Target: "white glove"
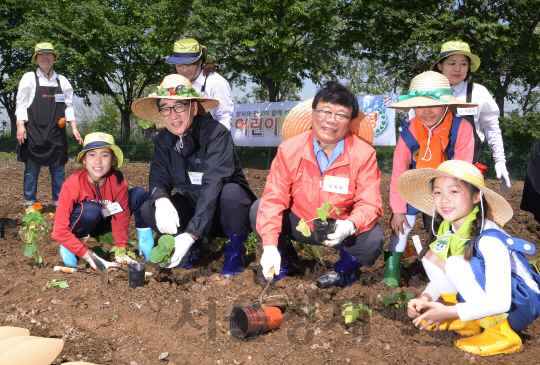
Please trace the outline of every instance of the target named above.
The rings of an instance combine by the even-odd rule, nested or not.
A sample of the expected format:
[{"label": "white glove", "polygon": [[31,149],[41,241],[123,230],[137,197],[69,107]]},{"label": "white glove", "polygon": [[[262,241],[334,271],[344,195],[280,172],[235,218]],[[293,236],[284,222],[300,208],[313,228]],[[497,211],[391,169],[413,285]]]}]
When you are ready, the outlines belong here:
[{"label": "white glove", "polygon": [[168,198],[161,198],[155,201],[155,208],[156,206],[155,217],[156,225],[160,233],[172,235],[177,233],[177,229],[180,225],[178,214],[175,208]]},{"label": "white glove", "polygon": [[174,268],[178,266],[182,261],[195,241],[190,234],[184,233],[175,237],[174,253],[170,260],[167,264],[166,268]]},{"label": "white glove", "polygon": [[349,220],[341,220],[337,219],[336,222],[336,228],[333,234],[328,234],[327,239],[322,243],[329,247],[333,247],[341,244],[343,240],[349,236],[354,234],[356,230],[355,226],[353,222]]},{"label": "white glove", "polygon": [[117,267],[121,265],[119,264],[114,262],[110,262],[103,259],[98,256],[94,253],[90,251],[87,252],[89,252],[89,256],[86,260],[94,270],[99,271],[99,270],[94,260],[99,260],[107,269],[111,267]]},{"label": "white glove", "polygon": [[120,264],[124,263],[126,264],[137,263],[137,261],[133,259],[126,254],[122,255],[118,255],[115,257],[115,261]]},{"label": "white glove", "polygon": [[505,162],[501,161],[495,163],[495,169],[497,178],[499,179],[503,178],[501,183],[500,188],[507,191],[511,186],[509,175],[509,174],[506,167]]},{"label": "white glove", "polygon": [[263,275],[266,279],[274,278],[268,273],[273,266],[274,270],[274,275],[279,275],[281,267],[281,257],[276,246],[266,245],[268,246],[263,246],[263,253],[261,257],[260,263],[262,267],[262,271]]}]

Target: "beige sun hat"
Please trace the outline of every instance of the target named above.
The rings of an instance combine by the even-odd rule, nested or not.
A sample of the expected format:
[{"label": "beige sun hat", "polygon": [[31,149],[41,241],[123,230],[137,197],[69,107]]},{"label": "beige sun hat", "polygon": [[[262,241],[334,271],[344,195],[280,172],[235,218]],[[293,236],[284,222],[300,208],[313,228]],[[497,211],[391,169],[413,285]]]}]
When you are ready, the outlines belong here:
[{"label": "beige sun hat", "polygon": [[[284,121],[281,134],[284,141],[299,134],[309,130],[312,128],[312,109],[313,97],[295,106],[289,113]],[[374,135],[373,130],[364,113],[359,109],[358,117],[351,120],[349,126],[349,132],[353,135],[355,135],[371,145],[373,143]]]},{"label": "beige sun hat", "polygon": [[417,107],[436,106],[461,107],[475,107],[477,104],[463,102],[453,97],[453,90],[450,85],[448,78],[440,73],[432,71],[428,71],[416,76],[415,76],[411,82],[408,94],[399,96],[399,101],[389,106],[388,108],[399,109],[408,109]]},{"label": "beige sun hat", "polygon": [[34,63],[36,62],[36,58],[39,53],[43,53],[48,52],[52,53],[55,55],[55,59],[56,61],[59,57],[59,52],[55,50],[52,44],[52,43],[47,42],[44,42],[36,44],[34,54],[33,54],[31,62]]},{"label": "beige sun hat", "polygon": [[443,44],[440,51],[437,61],[431,66],[430,70],[433,70],[437,64],[439,62],[443,59],[449,57],[453,55],[459,54],[467,56],[470,58],[470,63],[469,67],[472,72],[476,71],[479,67],[481,62],[479,57],[471,53],[469,46],[467,43],[459,41],[451,41]]},{"label": "beige sun hat", "polygon": [[106,148],[111,149],[114,153],[116,157],[116,163],[112,167],[116,169],[120,168],[123,164],[123,152],[119,147],[115,145],[115,141],[113,136],[109,134],[100,132],[95,132],[86,135],[84,139],[84,143],[82,151],[78,154],[77,159],[76,166],[81,167],[86,167],[82,160],[87,151],[102,148]]},{"label": "beige sun hat", "polygon": [[148,97],[137,100],[131,106],[133,113],[140,118],[159,123],[163,121],[155,101],[159,99],[180,100],[193,100],[198,102],[198,114],[205,114],[219,106],[219,101],[214,99],[204,97],[192,87],[188,79],[178,74],[172,74],[165,77],[163,81],[154,93],[150,94]]},{"label": "beige sun hat", "polygon": [[449,160],[440,164],[437,169],[430,168],[416,169],[412,169],[407,171],[400,176],[397,182],[397,188],[398,192],[404,200],[412,206],[429,215],[433,215],[434,207],[432,190],[430,184],[433,179],[437,177],[453,177],[467,182],[477,187],[485,197],[488,205],[486,215],[487,218],[502,226],[512,218],[513,214],[512,206],[501,196],[485,186],[484,178],[480,170],[473,165],[467,162],[459,160]]}]

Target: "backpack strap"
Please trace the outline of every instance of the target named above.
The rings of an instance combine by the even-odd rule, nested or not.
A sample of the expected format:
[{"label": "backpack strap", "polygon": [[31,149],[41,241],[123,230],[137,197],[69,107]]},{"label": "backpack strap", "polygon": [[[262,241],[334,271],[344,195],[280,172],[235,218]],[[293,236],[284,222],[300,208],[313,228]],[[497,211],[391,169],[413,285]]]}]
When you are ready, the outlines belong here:
[{"label": "backpack strap", "polygon": [[529,242],[525,240],[517,238],[512,237],[505,233],[496,229],[485,229],[482,233],[478,238],[474,245],[476,245],[479,239],[483,236],[487,236],[494,237],[498,239],[503,242],[508,249],[511,250],[531,255],[535,253],[535,246]]},{"label": "backpack strap", "polygon": [[411,164],[408,169],[416,169],[416,162],[414,159],[414,153],[420,149],[420,145],[412,134],[409,129],[410,123],[407,117],[404,117],[401,122],[399,130],[400,132],[400,136],[403,140],[409,149],[411,154]]}]

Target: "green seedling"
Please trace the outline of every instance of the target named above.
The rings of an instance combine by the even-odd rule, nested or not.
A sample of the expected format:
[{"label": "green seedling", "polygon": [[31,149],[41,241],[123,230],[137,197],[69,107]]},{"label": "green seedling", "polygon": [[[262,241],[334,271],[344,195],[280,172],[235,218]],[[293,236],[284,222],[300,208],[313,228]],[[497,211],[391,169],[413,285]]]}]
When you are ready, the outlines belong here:
[{"label": "green seedling", "polygon": [[175,240],[173,236],[169,235],[164,235],[160,237],[157,246],[152,249],[151,254],[151,262],[159,264],[161,267],[165,267],[170,260],[174,250],[174,246]]},{"label": "green seedling", "polygon": [[132,239],[129,239],[127,245],[127,247],[131,247],[132,248],[136,246],[137,246],[138,242]]},{"label": "green seedling", "polygon": [[106,259],[109,253],[106,247],[104,247],[104,243],[111,244],[109,245],[114,245],[114,238],[111,231],[107,233],[99,236],[95,238],[98,243],[98,246],[94,246],[92,249],[93,252],[100,257]]},{"label": "green seedling", "polygon": [[533,266],[536,270],[539,275],[540,275],[540,273],[538,263],[540,260],[540,259],[536,259],[538,260],[529,261],[529,264]]},{"label": "green seedling", "polygon": [[300,243],[302,242],[293,241],[293,246],[294,244],[295,249],[298,253],[305,254],[310,259],[316,260],[322,264],[324,263],[323,260],[323,252],[321,246],[312,245],[306,244]]},{"label": "green seedling", "polygon": [[250,232],[247,240],[244,244],[244,245],[246,249],[246,254],[258,253],[257,252],[258,247],[257,244],[257,239],[254,233],[252,232]]},{"label": "green seedling", "polygon": [[300,308],[305,314],[309,316],[312,312],[313,314],[315,310],[315,307],[313,306],[305,306]]},{"label": "green seedling", "polygon": [[134,253],[130,251],[123,247],[119,247],[115,246],[112,249],[111,247],[111,251],[115,253],[115,258],[120,257],[125,257],[126,255],[135,260],[136,260],[136,257]]},{"label": "green seedling", "polygon": [[393,304],[398,309],[406,305],[406,303],[410,301],[410,300],[415,297],[413,293],[401,293],[393,292],[395,293],[391,296],[383,296],[379,293],[378,298],[382,298],[385,305],[386,306],[390,306],[388,305]]},{"label": "green seedling", "polygon": [[328,225],[327,218],[331,213],[335,211],[338,216],[340,213],[339,209],[335,207],[331,202],[322,204],[321,208],[317,208],[317,215],[319,216],[306,221],[302,218],[295,229],[301,232],[304,236],[309,237],[311,236],[311,232],[307,223],[314,220],[318,218],[323,221],[322,225]]},{"label": "green seedling", "polygon": [[22,218],[23,226],[19,233],[22,239],[26,244],[21,247],[24,252],[24,256],[31,258],[34,258],[36,263],[41,264],[43,261],[42,257],[39,253],[39,249],[37,244],[42,238],[42,234],[45,232],[49,232],[47,222],[46,224],[40,211],[35,211],[27,214]]},{"label": "green seedling", "polygon": [[355,322],[358,318],[360,313],[360,310],[363,310],[367,312],[369,316],[372,316],[372,310],[370,309],[366,306],[362,304],[358,305],[350,302],[348,302],[342,305],[346,308],[342,311],[342,316],[343,316],[346,324],[351,324]]},{"label": "green seedling", "polygon": [[111,317],[111,322],[117,321],[119,319],[118,315],[114,314],[116,315],[113,315],[112,319]]},{"label": "green seedling", "polygon": [[69,288],[69,284],[64,280],[58,279],[53,279],[50,283],[49,281],[44,285],[46,286],[42,287],[41,291],[44,291],[53,287],[63,288],[61,289]]}]

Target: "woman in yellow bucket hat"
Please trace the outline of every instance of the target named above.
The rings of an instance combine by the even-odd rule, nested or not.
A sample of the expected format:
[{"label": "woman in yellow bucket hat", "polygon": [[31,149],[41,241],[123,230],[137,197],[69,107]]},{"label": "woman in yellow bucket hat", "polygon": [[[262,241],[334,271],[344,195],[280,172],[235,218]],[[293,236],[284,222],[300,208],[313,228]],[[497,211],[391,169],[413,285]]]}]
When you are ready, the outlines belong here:
[{"label": "woman in yellow bucket hat", "polygon": [[24,177],[24,188],[25,206],[30,207],[36,203],[37,197],[37,182],[41,166],[48,166],[51,175],[53,204],[57,205],[61,188],[65,178],[65,171],[64,166],[68,160],[67,150],[66,119],[69,124],[76,139],[82,144],[83,142],[76,125],[73,107],[73,88],[65,77],[57,74],[53,69],[54,64],[59,55],[51,43],[43,42],[35,45],[35,51],[32,56],[32,62],[37,62],[38,70],[24,74],[18,86],[16,109],[17,121],[17,152],[18,160],[24,162],[25,166]]}]

